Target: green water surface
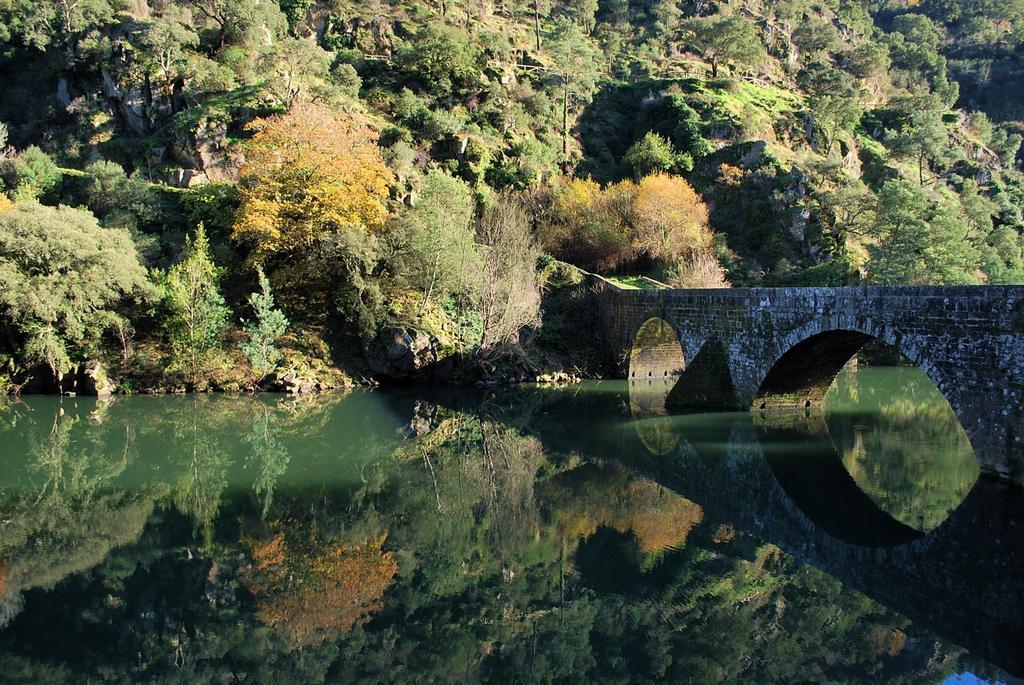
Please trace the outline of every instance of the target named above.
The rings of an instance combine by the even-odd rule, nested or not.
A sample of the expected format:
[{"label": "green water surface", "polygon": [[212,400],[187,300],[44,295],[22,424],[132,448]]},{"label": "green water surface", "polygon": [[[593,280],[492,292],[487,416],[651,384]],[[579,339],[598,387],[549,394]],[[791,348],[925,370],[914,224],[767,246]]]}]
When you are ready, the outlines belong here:
[{"label": "green water surface", "polygon": [[[856,520],[822,520],[785,481],[788,454],[826,460],[855,485],[871,515],[923,540],[955,513],[979,477],[977,462],[956,416],[923,374],[915,369],[862,369],[843,373],[830,391],[826,415],[780,432],[749,414],[672,414],[645,411],[623,381],[489,392],[385,390],[290,399],[279,396],[120,397],[112,399],[29,397],[0,403],[0,682],[349,683],[651,683],[942,682],[954,676],[1005,679],[999,651],[955,641],[942,621],[910,617],[844,582],[843,574],[813,559],[828,557],[821,549],[875,549]],[[809,534],[816,552],[792,541]],[[898,560],[900,546],[876,553]]]}]

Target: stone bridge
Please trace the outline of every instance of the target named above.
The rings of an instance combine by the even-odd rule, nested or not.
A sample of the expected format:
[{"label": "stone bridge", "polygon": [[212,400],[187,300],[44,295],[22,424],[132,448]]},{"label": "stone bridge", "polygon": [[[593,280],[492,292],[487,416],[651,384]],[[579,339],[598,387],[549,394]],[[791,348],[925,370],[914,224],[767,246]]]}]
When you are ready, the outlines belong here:
[{"label": "stone bridge", "polygon": [[603,332],[621,373],[636,383],[665,386],[667,406],[754,410],[762,414],[789,411],[815,413],[837,372],[867,344],[877,339],[895,348],[933,380],[955,411],[972,444],[983,471],[1007,480],[1024,481],[1024,286],[773,288],[694,290],[625,290],[601,279],[596,286]]}]

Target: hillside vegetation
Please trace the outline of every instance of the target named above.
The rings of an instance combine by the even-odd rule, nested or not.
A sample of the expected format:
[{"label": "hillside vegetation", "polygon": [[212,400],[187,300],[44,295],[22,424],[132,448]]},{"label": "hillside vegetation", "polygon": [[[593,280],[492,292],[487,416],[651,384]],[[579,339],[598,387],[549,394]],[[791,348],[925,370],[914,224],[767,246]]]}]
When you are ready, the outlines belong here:
[{"label": "hillside vegetation", "polygon": [[0,0],[0,376],[15,389],[70,373],[122,389],[334,386],[367,376],[473,378],[495,373],[524,378],[554,367],[584,371],[591,354],[572,347],[571,303],[586,295],[580,274],[564,263],[609,275],[648,275],[674,286],[1024,283],[1022,132],[1024,128],[1024,0],[805,1],[541,0],[520,4],[450,0]]}]

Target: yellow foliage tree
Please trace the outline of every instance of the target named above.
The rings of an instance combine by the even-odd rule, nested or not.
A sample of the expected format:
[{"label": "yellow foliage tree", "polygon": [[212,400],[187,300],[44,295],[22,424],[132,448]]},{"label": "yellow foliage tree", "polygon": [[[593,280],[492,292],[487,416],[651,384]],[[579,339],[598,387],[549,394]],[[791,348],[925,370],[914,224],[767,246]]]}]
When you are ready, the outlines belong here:
[{"label": "yellow foliage tree", "polygon": [[631,258],[631,205],[636,186],[630,181],[613,184],[604,189],[591,179],[571,179],[560,188],[554,199],[552,217],[545,238],[545,248],[576,264],[601,271],[614,269]]},{"label": "yellow foliage tree", "polygon": [[688,255],[710,249],[712,242],[712,234],[708,226],[708,210],[706,205],[685,179],[661,173],[646,176],[639,184],[633,204],[636,248],[663,262],[672,263]]},{"label": "yellow foliage tree", "polygon": [[347,227],[358,226],[372,232],[383,225],[387,217],[386,199],[395,178],[384,162],[373,131],[361,120],[352,115],[340,119],[333,111],[314,105],[303,105],[283,115],[253,121],[248,128],[256,133],[246,146],[246,163],[240,172],[239,187],[241,204],[233,232],[234,240],[251,246],[253,263],[263,263],[267,258],[300,250],[317,240]]},{"label": "yellow foliage tree", "polygon": [[13,207],[13,202],[4,194],[0,193],[0,213],[7,211]]}]

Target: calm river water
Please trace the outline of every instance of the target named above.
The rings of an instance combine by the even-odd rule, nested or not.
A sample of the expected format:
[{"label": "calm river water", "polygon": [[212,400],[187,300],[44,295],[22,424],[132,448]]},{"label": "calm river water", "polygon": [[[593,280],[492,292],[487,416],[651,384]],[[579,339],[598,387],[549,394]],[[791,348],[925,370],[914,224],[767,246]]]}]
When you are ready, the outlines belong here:
[{"label": "calm river water", "polygon": [[566,388],[465,392],[386,390],[310,397],[133,397],[113,399],[31,397],[0,403],[0,682],[347,683],[661,683],[1016,683],[1024,671],[1020,500],[1016,492],[980,476],[974,454],[953,412],[920,370],[864,368],[843,373],[830,392],[824,417],[663,413],[645,388],[618,382],[587,383]]}]

